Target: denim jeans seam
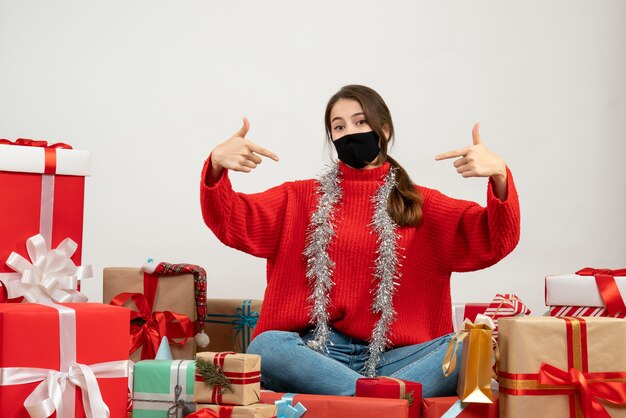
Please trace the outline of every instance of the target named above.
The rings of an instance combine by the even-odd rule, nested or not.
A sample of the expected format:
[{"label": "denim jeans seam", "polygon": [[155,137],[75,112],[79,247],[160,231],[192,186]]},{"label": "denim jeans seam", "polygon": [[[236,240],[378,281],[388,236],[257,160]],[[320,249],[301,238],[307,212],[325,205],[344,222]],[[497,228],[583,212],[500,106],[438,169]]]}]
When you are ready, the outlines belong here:
[{"label": "denim jeans seam", "polygon": [[441,344],[440,346],[433,350],[423,357],[411,363],[391,374],[390,377],[393,377],[398,375],[420,364],[426,360],[432,357],[436,354],[441,350],[447,348],[447,344]]},{"label": "denim jeans seam", "polygon": [[[389,360],[385,362],[383,358],[377,367],[378,368],[392,364],[403,360],[413,355],[413,353],[408,353],[408,354],[402,357]],[[452,338],[452,336],[450,336],[447,340],[434,350],[433,351],[433,352],[438,350],[442,347],[447,345]],[[429,355],[426,355],[425,358],[429,356],[430,354],[429,352]]]}]

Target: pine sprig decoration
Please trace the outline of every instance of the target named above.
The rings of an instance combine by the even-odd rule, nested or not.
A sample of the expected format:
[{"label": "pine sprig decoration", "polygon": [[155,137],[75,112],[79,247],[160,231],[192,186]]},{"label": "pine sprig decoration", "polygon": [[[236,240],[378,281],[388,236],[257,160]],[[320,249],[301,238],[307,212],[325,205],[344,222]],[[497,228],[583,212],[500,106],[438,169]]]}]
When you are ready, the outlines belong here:
[{"label": "pine sprig decoration", "polygon": [[412,392],[405,393],[403,397],[401,398],[409,400],[408,401],[409,407],[413,404],[414,400],[414,391],[410,391]]},{"label": "pine sprig decoration", "polygon": [[205,383],[210,386],[220,386],[222,394],[226,391],[233,392],[231,384],[228,378],[224,374],[222,370],[212,362],[197,356],[196,361],[196,368],[198,373],[203,379]]}]

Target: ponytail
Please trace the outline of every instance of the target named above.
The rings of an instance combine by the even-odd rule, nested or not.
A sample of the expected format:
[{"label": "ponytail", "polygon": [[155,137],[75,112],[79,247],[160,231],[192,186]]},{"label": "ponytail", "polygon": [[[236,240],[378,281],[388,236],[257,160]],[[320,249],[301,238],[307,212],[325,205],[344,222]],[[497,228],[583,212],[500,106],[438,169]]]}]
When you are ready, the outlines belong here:
[{"label": "ponytail", "polygon": [[423,200],[422,196],[415,188],[410,178],[405,169],[401,167],[399,163],[387,154],[386,159],[396,171],[396,184],[389,197],[387,207],[389,214],[399,226],[418,226],[422,220],[422,208]]}]

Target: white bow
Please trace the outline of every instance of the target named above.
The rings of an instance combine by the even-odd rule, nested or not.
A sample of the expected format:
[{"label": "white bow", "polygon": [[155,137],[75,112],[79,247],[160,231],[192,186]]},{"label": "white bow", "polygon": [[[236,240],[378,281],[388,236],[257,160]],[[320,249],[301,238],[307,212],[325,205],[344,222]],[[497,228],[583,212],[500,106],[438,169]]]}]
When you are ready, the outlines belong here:
[{"label": "white bow", "polygon": [[60,243],[56,249],[49,251],[42,235],[38,234],[28,239],[26,245],[30,261],[13,251],[5,263],[20,275],[8,276],[5,283],[9,298],[14,298],[22,296],[30,303],[64,303],[85,302],[89,299],[77,290],[79,281],[88,278],[92,277],[91,265],[78,267],[70,260],[79,245],[68,237]]},{"label": "white bow", "polygon": [[[56,411],[58,417],[64,417],[64,410],[63,397],[67,389],[73,391],[75,386],[80,386],[84,405],[86,418],[102,418],[110,416],[110,411],[102,398],[97,379],[102,378],[129,377],[130,361],[117,361],[88,365],[72,363],[66,372],[53,370],[33,368],[0,368],[0,385],[12,385],[30,383],[42,381],[24,401],[24,406],[32,418],[46,418]],[[74,408],[74,403],[69,403],[68,407]],[[73,416],[73,410],[68,412],[69,416]]]}]

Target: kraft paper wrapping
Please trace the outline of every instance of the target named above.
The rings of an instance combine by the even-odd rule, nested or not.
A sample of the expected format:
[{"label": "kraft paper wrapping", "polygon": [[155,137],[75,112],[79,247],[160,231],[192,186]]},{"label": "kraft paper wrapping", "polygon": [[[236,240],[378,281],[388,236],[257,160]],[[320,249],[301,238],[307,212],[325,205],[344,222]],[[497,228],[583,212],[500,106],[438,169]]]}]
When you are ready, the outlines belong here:
[{"label": "kraft paper wrapping", "polygon": [[[564,319],[551,317],[527,317],[523,318],[504,318],[500,320],[500,367],[500,418],[526,418],[531,417],[570,418],[570,399],[568,395],[511,395],[504,392],[512,383],[502,378],[502,373],[523,374],[537,374],[542,363],[547,363],[564,370],[568,370],[567,328]],[[626,350],[625,346],[626,321],[612,318],[585,318],[587,332],[588,372],[626,372]],[[626,408],[603,403],[611,417],[626,417]],[[580,415],[580,406],[577,400],[576,405]]]},{"label": "kraft paper wrapping", "polygon": [[231,351],[245,353],[260,314],[263,300],[228,299],[207,299],[207,315],[204,328],[206,333],[210,337],[210,342],[208,346],[204,348],[199,348],[200,351],[207,351],[216,352]]},{"label": "kraft paper wrapping", "polygon": [[[194,291],[194,279],[193,274],[182,274],[180,275],[164,275],[159,277],[153,311],[169,311],[186,315],[194,322],[197,318]],[[108,304],[114,297],[123,292],[144,293],[144,273],[141,268],[109,267],[104,269],[103,276],[103,303]],[[170,344],[173,359],[193,360],[196,351],[195,338],[190,338],[184,345]],[[135,362],[141,361],[141,348],[131,354],[130,359]],[[131,300],[124,305],[132,309],[136,310]]]},{"label": "kraft paper wrapping", "polygon": [[207,408],[219,413],[219,409],[232,408],[231,418],[273,418],[276,414],[276,406],[269,404],[258,403],[245,406],[227,406],[211,404],[197,404],[197,410]]},{"label": "kraft paper wrapping", "polygon": [[[231,391],[215,387],[204,382],[196,369],[196,379],[194,387],[194,398],[196,402],[201,403],[223,404],[230,405],[240,405],[244,406],[260,402],[260,379],[261,357],[257,355],[234,353],[230,354],[224,353],[202,352],[196,354],[196,359],[202,359],[215,364],[220,364],[220,368],[231,383],[232,389]],[[221,396],[216,395],[221,392]]]}]

